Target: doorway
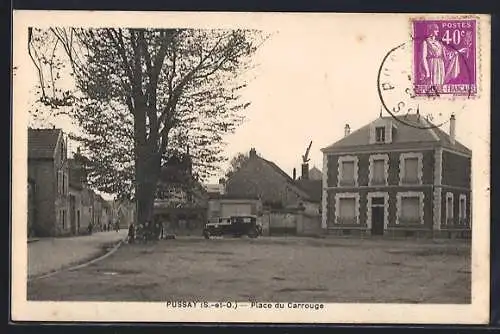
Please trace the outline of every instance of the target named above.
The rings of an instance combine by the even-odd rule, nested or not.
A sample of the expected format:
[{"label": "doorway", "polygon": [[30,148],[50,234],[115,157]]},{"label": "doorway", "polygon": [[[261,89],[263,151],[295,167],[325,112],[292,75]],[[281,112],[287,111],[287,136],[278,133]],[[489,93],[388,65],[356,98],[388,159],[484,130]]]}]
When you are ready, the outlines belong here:
[{"label": "doorway", "polygon": [[69,200],[70,198],[70,224],[71,232],[73,235],[76,234],[77,230],[76,232],[75,215],[76,210],[75,203],[75,196],[71,195],[70,194]]},{"label": "doorway", "polygon": [[383,197],[373,197],[372,200],[371,214],[372,228],[371,235],[383,235],[384,231],[384,226],[385,210],[384,206],[385,202]]}]

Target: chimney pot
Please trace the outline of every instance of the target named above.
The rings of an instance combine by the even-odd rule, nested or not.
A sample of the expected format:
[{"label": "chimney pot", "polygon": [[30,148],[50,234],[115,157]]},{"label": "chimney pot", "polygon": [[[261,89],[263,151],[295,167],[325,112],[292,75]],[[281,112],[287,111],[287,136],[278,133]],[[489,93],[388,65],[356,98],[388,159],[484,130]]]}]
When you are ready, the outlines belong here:
[{"label": "chimney pot", "polygon": [[296,180],[296,168],[293,168],[293,180]]},{"label": "chimney pot", "polygon": [[454,144],[455,142],[455,136],[456,128],[455,130],[456,125],[456,121],[455,116],[453,113],[450,118],[450,125],[449,134],[451,143]]},{"label": "chimney pot", "polygon": [[251,148],[249,155],[250,157],[254,157],[256,156],[256,152],[255,148]]},{"label": "chimney pot", "polygon": [[308,163],[304,163],[303,165],[302,163],[302,172],[301,179],[304,180],[308,180],[309,178],[309,165]]},{"label": "chimney pot", "polygon": [[346,124],[344,130],[345,128],[345,136],[349,135],[350,133],[350,128],[349,124]]}]

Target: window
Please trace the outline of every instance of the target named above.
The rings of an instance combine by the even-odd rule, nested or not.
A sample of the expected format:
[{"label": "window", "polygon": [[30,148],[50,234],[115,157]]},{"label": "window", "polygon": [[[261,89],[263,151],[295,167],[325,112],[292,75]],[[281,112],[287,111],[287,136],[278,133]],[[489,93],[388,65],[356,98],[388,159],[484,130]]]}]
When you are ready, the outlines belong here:
[{"label": "window", "polygon": [[403,153],[400,157],[400,184],[422,184],[422,153]]},{"label": "window", "polygon": [[401,210],[400,221],[407,223],[418,223],[419,219],[419,202],[418,198],[408,197],[404,197],[406,198],[402,198],[401,205]]},{"label": "window", "polygon": [[375,138],[377,143],[385,143],[385,127],[376,127],[375,130],[375,134],[376,138]]},{"label": "window", "polygon": [[369,161],[370,159],[369,172],[369,186],[383,185],[387,185],[388,172],[388,168],[389,156],[386,154],[378,154],[376,155],[371,155]]},{"label": "window", "polygon": [[384,166],[384,160],[375,160],[373,163],[373,174],[372,183],[377,184],[381,184],[385,183]]},{"label": "window", "polygon": [[57,192],[59,195],[60,193],[61,181],[60,176],[60,172],[61,171],[57,170],[56,175]]},{"label": "window", "polygon": [[453,193],[448,192],[447,194],[446,192],[446,224],[452,224],[453,222],[454,215],[453,200]]},{"label": "window", "polygon": [[397,193],[397,209],[396,224],[423,224],[424,208],[423,210],[424,202],[424,194],[421,192],[407,192],[403,193]]},{"label": "window", "polygon": [[339,199],[339,219],[343,224],[350,223],[354,223],[356,215],[355,214],[355,199],[353,198],[343,198]]},{"label": "window", "polygon": [[335,206],[336,208],[335,213],[336,217],[335,222],[341,224],[355,224],[359,223],[359,194],[355,193],[337,193],[335,196]]},{"label": "window", "polygon": [[349,184],[354,184],[354,164],[353,160],[348,162],[343,162],[342,165],[342,178],[341,180],[342,184],[346,184],[351,185]]},{"label": "window", "polygon": [[357,178],[358,162],[356,157],[347,156],[347,157],[339,157],[338,176],[339,174],[338,181],[338,186],[357,186]]},{"label": "window", "polygon": [[62,174],[62,192],[63,194],[67,193],[65,192],[66,188],[66,184],[65,175],[63,171]]},{"label": "window", "polygon": [[459,223],[462,225],[467,225],[467,203],[466,196],[465,194],[461,194],[459,198]]},{"label": "window", "polygon": [[406,160],[405,158],[404,179],[403,177],[404,183],[409,183],[413,184],[418,182],[418,159],[416,158],[407,158]]}]

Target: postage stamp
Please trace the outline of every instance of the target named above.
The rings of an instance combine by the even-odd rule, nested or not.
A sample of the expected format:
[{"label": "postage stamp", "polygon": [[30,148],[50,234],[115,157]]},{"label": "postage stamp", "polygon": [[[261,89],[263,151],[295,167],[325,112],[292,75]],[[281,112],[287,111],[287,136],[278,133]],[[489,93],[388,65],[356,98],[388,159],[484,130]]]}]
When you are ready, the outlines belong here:
[{"label": "postage stamp", "polygon": [[436,20],[416,19],[412,21],[413,37],[413,75],[414,79],[413,86],[416,96],[424,96],[442,94],[457,96],[473,96],[477,94],[476,60],[476,47],[477,25],[475,19],[446,19]]}]

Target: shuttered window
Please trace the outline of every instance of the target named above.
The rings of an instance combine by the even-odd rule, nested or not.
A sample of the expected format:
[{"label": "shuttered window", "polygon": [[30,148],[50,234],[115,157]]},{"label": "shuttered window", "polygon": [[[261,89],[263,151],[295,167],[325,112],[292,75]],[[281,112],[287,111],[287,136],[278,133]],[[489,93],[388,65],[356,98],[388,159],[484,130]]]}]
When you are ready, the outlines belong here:
[{"label": "shuttered window", "polygon": [[418,158],[405,158],[404,166],[404,170],[403,181],[406,184],[413,184],[418,183]]},{"label": "shuttered window", "polygon": [[420,205],[418,197],[403,197],[401,200],[401,208],[400,221],[403,223],[420,223]]},{"label": "shuttered window", "polygon": [[454,217],[453,198],[453,194],[451,193],[447,193],[446,198],[446,217],[447,223],[452,223],[453,217]]},{"label": "shuttered window", "polygon": [[338,216],[341,223],[353,223],[356,221],[355,198],[340,198],[339,201],[339,211]]},{"label": "shuttered window", "polygon": [[383,160],[374,160],[373,163],[373,176],[372,183],[375,184],[379,185],[381,184],[385,184],[385,161]]},{"label": "shuttered window", "polygon": [[343,185],[354,185],[354,161],[345,161],[343,162],[342,163],[342,176],[341,180]]}]

